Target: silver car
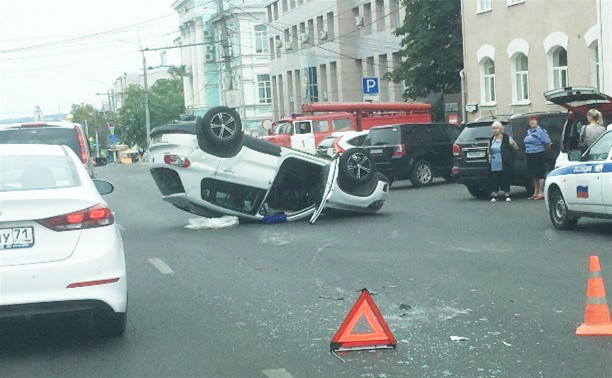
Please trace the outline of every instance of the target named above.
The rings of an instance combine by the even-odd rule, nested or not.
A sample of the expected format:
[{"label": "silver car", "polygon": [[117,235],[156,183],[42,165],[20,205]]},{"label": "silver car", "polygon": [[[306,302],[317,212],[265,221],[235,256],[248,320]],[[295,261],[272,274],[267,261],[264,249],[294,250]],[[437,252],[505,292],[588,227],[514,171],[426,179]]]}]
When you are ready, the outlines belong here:
[{"label": "silver car", "polygon": [[375,213],[383,206],[389,187],[388,180],[378,172],[367,152],[359,148],[352,149],[333,160],[325,159],[291,149],[278,146],[244,134],[239,114],[233,109],[225,107],[215,107],[194,122],[157,127],[151,132],[150,161],[150,171],[162,195],[162,199],[185,211],[202,216],[212,217],[232,215],[248,221],[265,221],[275,216],[282,216],[283,220],[292,221],[310,217],[310,222],[314,223],[323,210],[356,213]]}]

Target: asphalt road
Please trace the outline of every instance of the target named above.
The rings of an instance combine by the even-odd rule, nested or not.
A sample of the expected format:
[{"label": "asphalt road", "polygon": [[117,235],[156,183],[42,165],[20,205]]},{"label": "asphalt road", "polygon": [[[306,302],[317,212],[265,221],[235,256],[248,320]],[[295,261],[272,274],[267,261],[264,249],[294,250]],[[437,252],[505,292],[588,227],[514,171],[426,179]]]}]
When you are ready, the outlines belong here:
[{"label": "asphalt road", "polygon": [[[420,190],[400,181],[394,185],[384,209],[376,216],[339,218],[322,217],[314,227],[303,221],[276,225],[246,224],[223,230],[185,230],[189,216],[162,201],[145,165],[99,167],[99,176],[115,183],[116,192],[106,197],[123,231],[128,267],[129,304],[128,329],[123,338],[97,339],[88,335],[86,318],[78,317],[0,323],[0,377],[25,376],[225,376],[281,377],[506,376],[612,376],[612,337],[577,337],[574,330],[583,321],[589,256],[599,254],[608,293],[612,293],[612,221],[582,220],[575,231],[561,233],[552,228],[544,204],[528,201],[518,187],[513,203],[492,203],[472,199],[462,185],[440,183]],[[363,288],[368,288],[399,343],[396,350],[364,351],[340,354],[342,361],[329,353],[329,343]],[[450,336],[468,337],[468,341],[452,342]]]}]

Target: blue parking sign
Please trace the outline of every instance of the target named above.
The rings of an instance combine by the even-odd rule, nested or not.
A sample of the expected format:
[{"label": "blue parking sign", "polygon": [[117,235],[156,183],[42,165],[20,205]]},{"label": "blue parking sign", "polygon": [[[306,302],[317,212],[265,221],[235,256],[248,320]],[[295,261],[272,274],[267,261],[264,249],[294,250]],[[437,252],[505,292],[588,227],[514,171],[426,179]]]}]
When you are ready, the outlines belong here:
[{"label": "blue parking sign", "polygon": [[377,77],[363,77],[362,80],[362,86],[363,94],[366,95],[375,95],[379,93],[379,78]]}]

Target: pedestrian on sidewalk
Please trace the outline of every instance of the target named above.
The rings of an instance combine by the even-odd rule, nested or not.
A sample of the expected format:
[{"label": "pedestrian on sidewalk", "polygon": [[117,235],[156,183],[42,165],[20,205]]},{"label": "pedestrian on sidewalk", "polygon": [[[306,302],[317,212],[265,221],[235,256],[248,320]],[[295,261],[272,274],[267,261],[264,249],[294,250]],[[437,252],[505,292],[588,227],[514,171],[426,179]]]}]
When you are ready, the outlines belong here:
[{"label": "pedestrian on sidewalk", "polygon": [[534,189],[534,194],[528,199],[533,200],[542,200],[544,197],[544,180],[547,171],[546,164],[546,151],[550,150],[552,144],[549,136],[546,130],[540,127],[538,123],[539,119],[535,114],[528,117],[530,129],[528,129],[524,140],[527,168],[527,173],[532,181]]},{"label": "pedestrian on sidewalk", "polygon": [[503,125],[498,121],[494,121],[492,127],[493,135],[488,144],[488,152],[490,168],[490,174],[492,191],[491,196],[491,202],[496,202],[500,196],[504,198],[506,202],[510,202],[510,184],[513,175],[515,152],[518,148],[517,144],[508,134],[504,133]]},{"label": "pedestrian on sidewalk", "polygon": [[590,109],[587,113],[587,120],[589,124],[582,127],[580,134],[579,145],[583,153],[594,143],[596,139],[604,133],[606,129],[603,125],[603,118],[601,112],[595,109]]}]

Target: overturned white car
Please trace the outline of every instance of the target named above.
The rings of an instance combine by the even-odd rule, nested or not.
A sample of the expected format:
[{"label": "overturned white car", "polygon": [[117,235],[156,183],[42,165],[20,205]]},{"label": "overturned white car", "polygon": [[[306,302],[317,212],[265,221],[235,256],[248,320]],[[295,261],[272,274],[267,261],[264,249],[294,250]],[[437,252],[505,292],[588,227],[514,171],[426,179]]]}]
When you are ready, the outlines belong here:
[{"label": "overturned white car", "polygon": [[162,195],[162,199],[187,212],[208,217],[231,215],[250,221],[262,221],[276,215],[282,215],[288,222],[309,217],[313,224],[322,212],[333,211],[360,213],[375,213],[383,206],[389,187],[388,180],[376,171],[376,167],[365,150],[356,148],[346,152],[334,160],[329,160],[272,144],[263,140],[244,135],[239,114],[233,109],[225,107],[216,107],[207,112],[204,117],[192,122],[156,127],[151,133],[151,145],[149,149],[150,171]]}]

